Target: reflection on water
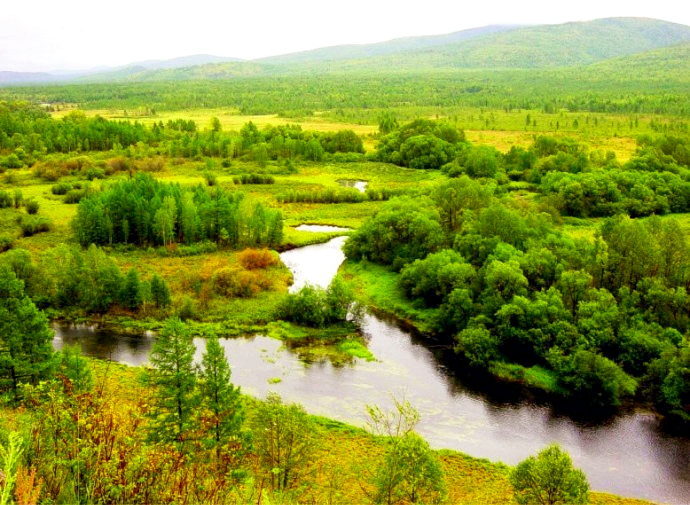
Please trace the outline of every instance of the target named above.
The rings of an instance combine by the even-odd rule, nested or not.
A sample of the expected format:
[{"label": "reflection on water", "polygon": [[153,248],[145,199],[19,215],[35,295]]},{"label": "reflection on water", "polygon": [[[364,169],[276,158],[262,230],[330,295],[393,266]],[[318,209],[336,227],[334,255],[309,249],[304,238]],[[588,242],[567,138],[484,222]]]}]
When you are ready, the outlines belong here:
[{"label": "reflection on water", "polygon": [[347,238],[343,236],[332,239],[328,243],[312,245],[280,253],[281,260],[293,273],[293,284],[290,288],[290,292],[296,292],[307,283],[320,287],[327,287],[338,270],[345,257],[342,251],[342,246]]},{"label": "reflection on water", "polygon": [[[577,422],[568,417],[555,414],[551,407],[522,400],[510,391],[495,395],[481,392],[460,379],[420,341],[394,324],[371,315],[365,317],[362,331],[377,362],[357,360],[350,366],[333,367],[328,361],[306,365],[278,341],[264,336],[230,339],[221,341],[232,368],[232,382],[241,386],[244,392],[261,398],[273,390],[289,401],[302,403],[309,412],[360,425],[364,425],[366,404],[377,404],[384,408],[392,407],[391,395],[407,398],[421,413],[420,433],[435,447],[457,449],[477,457],[514,464],[555,441],[570,453],[576,465],[584,470],[593,489],[680,505],[690,504],[690,440],[670,437],[659,431],[657,420],[651,415],[639,413],[626,414],[595,425]],[[88,355],[136,364],[145,362],[153,339],[84,329],[56,329],[56,343],[80,341]],[[327,285],[342,260],[341,246],[345,238],[339,237],[327,243],[281,254],[283,261],[295,271],[295,282]],[[201,358],[206,341],[196,338],[197,360]]]},{"label": "reflection on water", "polygon": [[64,345],[80,345],[83,353],[89,356],[124,363],[133,366],[145,364],[148,360],[148,355],[152,348],[154,339],[151,335],[136,335],[119,333],[115,331],[88,326],[76,326],[64,327],[53,325],[54,334],[53,347],[57,350],[62,349]]},{"label": "reflection on water", "polygon": [[368,182],[361,180],[343,179],[338,181],[339,185],[343,187],[351,187],[356,189],[362,193],[364,193],[366,189]]}]

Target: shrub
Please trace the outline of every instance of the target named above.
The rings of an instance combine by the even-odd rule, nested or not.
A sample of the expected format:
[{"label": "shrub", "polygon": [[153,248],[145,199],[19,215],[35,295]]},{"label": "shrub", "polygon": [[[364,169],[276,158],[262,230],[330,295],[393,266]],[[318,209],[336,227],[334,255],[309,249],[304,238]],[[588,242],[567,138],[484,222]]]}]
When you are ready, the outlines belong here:
[{"label": "shrub", "polygon": [[35,216],[33,217],[24,217],[20,222],[20,226],[24,237],[32,236],[38,233],[45,232],[50,230],[52,225],[50,221],[47,218]]},{"label": "shrub", "polygon": [[214,174],[209,172],[205,172],[204,175],[206,182],[209,187],[216,186],[218,182],[217,180],[217,176]]},{"label": "shrub", "polygon": [[238,254],[238,260],[243,267],[248,270],[259,269],[263,269],[278,264],[278,255],[267,249],[260,249],[260,250],[248,248]]},{"label": "shrub", "polygon": [[253,174],[245,174],[233,178],[234,183],[239,185],[240,184],[274,184],[275,180],[273,176],[269,175],[263,175],[257,174],[251,173]]},{"label": "shrub", "polygon": [[65,169],[63,166],[57,167],[54,162],[43,162],[34,165],[33,170],[34,175],[48,181],[52,182],[56,181],[61,177],[68,174],[69,170]]},{"label": "shrub", "polygon": [[56,184],[51,187],[51,190],[52,194],[57,195],[65,195],[69,191],[72,189],[72,185],[68,183],[63,182],[59,182],[61,183]]},{"label": "shrub", "polygon": [[217,293],[227,297],[238,297],[247,298],[254,295],[263,289],[269,289],[272,283],[266,277],[261,274],[237,268],[227,267],[218,270],[213,275],[212,280],[214,289]]},{"label": "shrub", "polygon": [[137,168],[142,171],[151,172],[158,172],[164,169],[165,163],[162,157],[155,157],[153,158],[147,158],[138,162],[137,164]]},{"label": "shrub", "polygon": [[19,188],[15,188],[14,191],[14,207],[18,209],[22,205],[23,201],[23,196],[21,191]]},{"label": "shrub", "polygon": [[0,208],[12,207],[14,202],[12,197],[9,192],[5,191],[0,191]]},{"label": "shrub", "polygon": [[14,239],[11,235],[7,234],[0,234],[0,252],[4,252],[10,249],[13,245]]},{"label": "shrub", "polygon": [[33,199],[30,199],[25,202],[25,207],[28,214],[35,214],[37,213],[39,209],[39,202]]},{"label": "shrub", "polygon": [[80,190],[72,189],[65,194],[63,201],[67,204],[75,204],[80,202],[82,198],[86,197],[86,190]]},{"label": "shrub", "polygon": [[95,179],[101,179],[105,178],[105,171],[103,168],[95,167],[90,167],[84,171],[84,174],[87,179],[91,181]]},{"label": "shrub", "polygon": [[584,473],[580,470],[573,468],[571,459],[568,454],[562,451],[558,445],[554,444],[541,451],[536,458],[532,456],[521,462],[510,474],[510,481],[514,489],[516,501],[523,505],[537,504],[544,505],[553,505],[561,503],[576,504],[589,503],[588,494],[589,486]]},{"label": "shrub", "polygon": [[354,301],[354,296],[351,290],[340,278],[336,277],[327,290],[309,285],[304,286],[296,293],[287,295],[278,309],[278,317],[285,320],[312,327],[322,327],[330,324],[344,321]]},{"label": "shrub", "polygon": [[106,162],[105,173],[108,175],[118,172],[123,171],[128,171],[130,167],[130,163],[126,158],[122,157],[118,157],[110,159]]},{"label": "shrub", "polygon": [[191,319],[198,319],[198,314],[195,302],[189,296],[185,295],[180,306],[178,310],[178,316],[181,320],[185,321]]},{"label": "shrub", "polygon": [[21,168],[24,164],[20,158],[15,154],[13,153],[5,157],[0,160],[0,166],[7,168]]}]

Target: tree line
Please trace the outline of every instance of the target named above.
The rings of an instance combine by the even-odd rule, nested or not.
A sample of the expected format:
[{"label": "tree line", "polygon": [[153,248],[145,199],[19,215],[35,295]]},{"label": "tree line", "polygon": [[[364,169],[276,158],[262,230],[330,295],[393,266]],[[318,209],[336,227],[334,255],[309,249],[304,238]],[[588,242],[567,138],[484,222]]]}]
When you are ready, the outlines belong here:
[{"label": "tree line", "polygon": [[440,169],[450,177],[465,175],[475,179],[491,179],[509,189],[511,182],[523,182],[536,191],[543,202],[565,216],[582,217],[606,217],[621,214],[640,217],[656,214],[681,213],[690,211],[690,137],[681,135],[640,136],[635,155],[625,163],[618,162],[614,152],[590,151],[587,145],[572,138],[543,135],[535,136],[533,144],[528,148],[514,146],[505,154],[490,146],[475,146],[465,140],[463,132],[448,123],[419,119],[395,128],[380,139],[374,159],[402,166],[421,169]]},{"label": "tree line", "polygon": [[0,102],[0,150],[8,154],[0,158],[0,170],[31,165],[46,155],[52,154],[120,150],[142,150],[145,146],[154,150],[151,154],[164,154],[173,157],[196,158],[202,156],[221,157],[230,159],[245,156],[263,165],[269,160],[302,158],[314,161],[321,161],[327,156],[346,153],[354,156],[353,160],[359,160],[364,152],[362,141],[351,129],[332,132],[303,131],[298,125],[269,126],[260,131],[251,121],[244,125],[239,132],[223,132],[218,119],[213,117],[209,128],[199,129],[194,121],[181,119],[155,122],[149,127],[138,122],[108,120],[99,116],[87,117],[82,111],[73,111],[58,120],[49,116],[45,109],[33,104],[12,102]]},{"label": "tree line", "polygon": [[191,189],[185,189],[178,185],[159,182],[148,174],[137,174],[134,178],[116,183],[103,192],[90,195],[79,202],[76,216],[72,223],[78,242],[84,246],[129,243],[141,246],[152,245],[167,245],[173,242],[189,244],[201,241],[211,241],[227,247],[236,248],[243,246],[277,246],[282,240],[283,217],[281,211],[268,208],[262,204],[243,199],[245,194],[229,192],[218,186],[210,188],[199,185]]}]

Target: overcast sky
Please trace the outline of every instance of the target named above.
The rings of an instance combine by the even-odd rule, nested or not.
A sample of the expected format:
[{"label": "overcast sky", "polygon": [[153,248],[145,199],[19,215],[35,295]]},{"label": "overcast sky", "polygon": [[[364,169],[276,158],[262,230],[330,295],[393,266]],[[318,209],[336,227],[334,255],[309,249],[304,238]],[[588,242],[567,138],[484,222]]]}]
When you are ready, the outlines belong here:
[{"label": "overcast sky", "polygon": [[0,8],[0,70],[23,71],[47,71],[59,69],[83,69],[104,66],[116,66],[149,59],[165,59],[201,53],[251,59],[333,45],[371,43],[407,36],[440,34],[493,24],[552,24],[618,16],[648,17],[690,25],[690,10],[683,0],[582,0],[563,2],[556,0],[459,0],[451,1],[429,0],[348,0],[333,2],[326,0],[188,0],[184,2],[173,0],[5,0]]}]

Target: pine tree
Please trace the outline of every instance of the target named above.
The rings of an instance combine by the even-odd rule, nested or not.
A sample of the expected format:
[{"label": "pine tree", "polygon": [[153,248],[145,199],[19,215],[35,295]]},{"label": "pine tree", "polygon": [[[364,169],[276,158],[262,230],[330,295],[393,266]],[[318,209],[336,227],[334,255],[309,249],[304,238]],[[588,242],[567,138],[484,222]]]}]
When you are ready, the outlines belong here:
[{"label": "pine tree", "polygon": [[120,302],[122,306],[131,310],[137,310],[142,305],[143,301],[139,277],[137,271],[133,268],[131,268],[126,275],[120,294]]},{"label": "pine tree", "polygon": [[152,372],[152,383],[157,389],[151,414],[153,418],[150,427],[150,434],[152,439],[164,442],[183,442],[189,438],[189,433],[192,428],[193,415],[198,403],[198,396],[196,392],[196,372],[193,363],[195,347],[185,325],[177,318],[171,318],[166,321],[162,330],[157,337],[150,356],[150,361],[154,368]]},{"label": "pine tree", "polygon": [[35,383],[40,379],[49,377],[53,373],[54,363],[54,355],[52,347],[53,334],[44,315],[24,292],[24,283],[16,278],[14,272],[4,265],[0,265],[0,391],[11,390],[16,396],[19,384],[28,382]]},{"label": "pine tree", "polygon": [[240,388],[232,385],[230,381],[231,371],[223,349],[220,344],[217,336],[213,336],[207,339],[205,352],[202,359],[202,368],[199,375],[199,387],[205,410],[203,420],[209,430],[209,434],[206,438],[209,445],[215,446],[218,452],[221,446],[232,438],[238,436],[244,417],[240,394]]},{"label": "pine tree", "polygon": [[155,273],[150,282],[151,299],[157,308],[163,308],[169,306],[171,302],[171,295],[169,287],[161,277],[156,274]]}]

